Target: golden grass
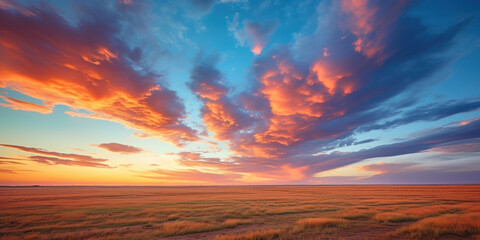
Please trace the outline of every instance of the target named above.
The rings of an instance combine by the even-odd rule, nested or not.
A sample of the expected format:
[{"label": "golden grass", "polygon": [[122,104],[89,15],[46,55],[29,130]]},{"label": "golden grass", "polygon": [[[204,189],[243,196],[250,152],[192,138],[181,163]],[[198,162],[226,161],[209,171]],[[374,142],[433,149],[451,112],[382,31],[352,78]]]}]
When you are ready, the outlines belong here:
[{"label": "golden grass", "polygon": [[244,219],[228,219],[223,222],[223,224],[224,226],[229,227],[233,227],[239,225],[248,224],[253,222],[252,220]]},{"label": "golden grass", "polygon": [[[51,187],[29,188],[0,188],[0,198],[2,202],[0,209],[0,239],[146,239],[178,235],[186,235],[179,238],[188,239],[190,233],[202,233],[206,239],[211,239],[220,233],[230,235],[246,229],[263,230],[273,226],[284,229],[280,234],[280,239],[310,239],[317,235],[327,239],[337,239],[348,238],[360,231],[367,238],[381,238],[390,234],[399,234],[399,229],[409,223],[411,228],[394,239],[408,239],[408,232],[422,236],[420,223],[425,224],[426,220],[451,216],[443,220],[459,232],[438,223],[427,225],[440,225],[439,229],[446,229],[454,234],[471,234],[468,238],[477,238],[480,234],[472,233],[470,219],[475,214],[480,214],[480,185],[437,185],[435,186],[249,186],[227,187]],[[331,219],[343,222],[330,227],[322,227],[322,223],[313,223],[312,218]],[[320,224],[316,227],[308,227],[307,224]]]},{"label": "golden grass", "polygon": [[375,212],[369,209],[348,209],[341,213],[341,216],[346,219],[353,220],[366,220],[371,218],[375,213]]},{"label": "golden grass", "polygon": [[314,228],[321,227],[334,227],[342,225],[344,225],[347,221],[343,219],[327,218],[307,218],[305,219],[301,219],[297,221],[297,225]]},{"label": "golden grass", "polygon": [[458,206],[452,205],[446,205],[440,204],[442,205],[425,206],[414,208],[412,208],[406,209],[400,212],[401,213],[412,216],[419,217],[427,217],[439,215],[445,213],[452,213],[457,211],[458,210]]},{"label": "golden grass", "polygon": [[344,227],[347,225],[347,221],[345,219],[325,218],[304,218],[306,219],[301,219],[296,222],[296,224],[293,229],[293,233],[298,233],[302,232],[307,229],[320,229],[331,228]]},{"label": "golden grass", "polygon": [[218,228],[217,226],[209,223],[200,222],[186,221],[176,221],[174,222],[168,222],[164,224],[163,225],[161,229],[161,234],[166,236],[181,235],[191,233],[204,232],[208,231],[217,230]]},{"label": "golden grass", "polygon": [[225,235],[217,235],[214,240],[268,240],[275,239],[279,237],[281,233],[281,229],[263,229],[265,230],[252,231],[244,233]]},{"label": "golden grass", "polygon": [[401,236],[405,236],[411,238],[423,239],[424,238],[435,238],[444,236],[449,235],[455,235],[465,237],[480,234],[480,214],[476,213],[471,214],[465,214],[461,215],[457,214],[448,214],[436,217],[427,218],[413,224],[409,226],[404,227],[397,231],[396,235]]},{"label": "golden grass", "polygon": [[181,214],[179,213],[173,213],[175,214],[170,214],[167,216],[167,220],[172,221],[172,220],[176,220],[176,219],[180,218]]}]

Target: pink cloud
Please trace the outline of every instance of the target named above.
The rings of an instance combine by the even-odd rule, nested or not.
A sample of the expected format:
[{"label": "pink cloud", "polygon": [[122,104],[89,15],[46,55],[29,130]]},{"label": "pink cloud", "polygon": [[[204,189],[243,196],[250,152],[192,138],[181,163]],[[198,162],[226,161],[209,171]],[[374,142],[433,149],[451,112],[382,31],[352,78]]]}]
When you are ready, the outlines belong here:
[{"label": "pink cloud", "polygon": [[42,154],[43,155],[59,157],[65,158],[69,158],[80,161],[91,162],[104,162],[108,159],[96,158],[86,155],[76,154],[66,153],[62,153],[45,150],[46,149],[28,147],[16,145],[2,144],[0,144],[0,146],[11,148],[30,153]]},{"label": "pink cloud", "polygon": [[87,167],[106,168],[111,168],[109,165],[97,162],[83,161],[53,157],[41,156],[28,156],[28,159],[35,162],[48,165],[59,165],[76,166]]},{"label": "pink cloud", "polygon": [[110,166],[104,163],[109,159],[96,158],[86,155],[56,152],[38,148],[34,148],[16,145],[0,144],[0,146],[11,148],[25,152],[30,153],[40,154],[44,156],[35,155],[31,156],[26,156],[22,159],[17,158],[17,160],[25,161],[26,160],[48,165],[60,165],[77,166],[90,167],[107,168],[111,168]]},{"label": "pink cloud", "polygon": [[124,154],[140,153],[139,152],[143,151],[143,149],[135,147],[128,145],[121,144],[117,143],[101,143],[103,144],[93,145],[94,146],[105,149],[112,152],[116,152]]},{"label": "pink cloud", "polygon": [[386,59],[390,53],[385,52],[386,46],[386,38],[391,24],[396,21],[402,12],[403,8],[410,0],[404,0],[390,3],[385,5],[393,5],[386,8],[380,8],[380,4],[377,5],[368,0],[341,0],[341,7],[342,13],[346,15],[345,28],[349,30],[356,38],[353,44],[355,51],[359,52],[370,58],[375,58],[380,62]]},{"label": "pink cloud", "polygon": [[253,21],[246,19],[242,22],[243,24],[243,28],[239,28],[238,18],[239,18],[238,12],[229,24],[229,31],[232,31],[235,37],[239,42],[242,46],[247,42],[251,50],[255,55],[259,55],[263,50],[268,43],[270,37],[276,30],[279,26],[279,22],[276,20],[270,20],[263,22]]}]

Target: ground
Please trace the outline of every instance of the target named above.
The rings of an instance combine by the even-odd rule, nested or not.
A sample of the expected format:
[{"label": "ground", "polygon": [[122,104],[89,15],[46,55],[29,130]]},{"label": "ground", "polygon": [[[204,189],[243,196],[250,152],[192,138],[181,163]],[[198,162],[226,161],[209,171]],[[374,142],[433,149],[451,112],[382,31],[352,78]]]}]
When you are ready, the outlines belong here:
[{"label": "ground", "polygon": [[219,240],[242,239],[480,239],[480,185],[391,185],[387,186],[240,186],[218,187],[23,187],[10,187],[0,188],[0,239],[214,239]]}]

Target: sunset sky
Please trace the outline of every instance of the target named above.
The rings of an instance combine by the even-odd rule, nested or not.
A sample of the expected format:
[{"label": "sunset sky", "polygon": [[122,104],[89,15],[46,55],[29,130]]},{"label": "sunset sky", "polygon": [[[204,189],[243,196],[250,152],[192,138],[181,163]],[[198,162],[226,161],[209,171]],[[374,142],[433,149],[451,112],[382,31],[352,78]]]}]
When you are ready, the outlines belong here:
[{"label": "sunset sky", "polygon": [[315,1],[248,0],[94,1],[20,1],[0,0],[0,185],[230,185],[261,184],[437,184],[480,183],[480,2],[476,0],[376,1],[363,0]]}]

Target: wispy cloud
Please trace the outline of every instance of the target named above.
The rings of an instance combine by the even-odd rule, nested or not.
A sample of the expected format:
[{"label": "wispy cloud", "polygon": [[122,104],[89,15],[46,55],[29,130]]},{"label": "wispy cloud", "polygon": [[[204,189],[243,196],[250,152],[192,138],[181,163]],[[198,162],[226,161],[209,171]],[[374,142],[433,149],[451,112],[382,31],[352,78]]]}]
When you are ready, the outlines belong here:
[{"label": "wispy cloud", "polygon": [[34,155],[32,156],[25,156],[24,160],[32,161],[48,165],[61,165],[78,166],[91,167],[110,168],[110,166],[104,163],[109,159],[95,158],[87,155],[67,153],[63,153],[45,150],[46,149],[28,147],[16,145],[4,144],[0,144],[0,146],[11,148],[25,152],[30,153],[40,154],[45,156]]},{"label": "wispy cloud", "polygon": [[0,106],[7,107],[15,110],[30,111],[46,114],[52,113],[52,111],[51,107],[21,100],[20,99],[12,98],[13,97],[0,96],[0,98],[6,101],[8,103],[0,103]]},{"label": "wispy cloud", "polygon": [[83,161],[53,157],[41,156],[28,156],[27,158],[32,161],[43,164],[50,165],[58,165],[77,166],[88,167],[107,168],[111,168],[109,165],[97,162]]},{"label": "wispy cloud", "polygon": [[246,19],[242,21],[243,27],[239,26],[239,14],[237,13],[233,16],[232,20],[228,21],[228,30],[231,31],[242,47],[246,42],[250,47],[251,51],[256,55],[260,54],[268,43],[270,35],[272,35],[280,25],[278,20],[269,20],[264,22],[254,21]]},{"label": "wispy cloud", "polygon": [[109,151],[114,152],[125,154],[139,153],[143,151],[143,149],[128,145],[121,144],[117,143],[101,143],[103,144],[93,145],[93,146],[105,149]]}]

